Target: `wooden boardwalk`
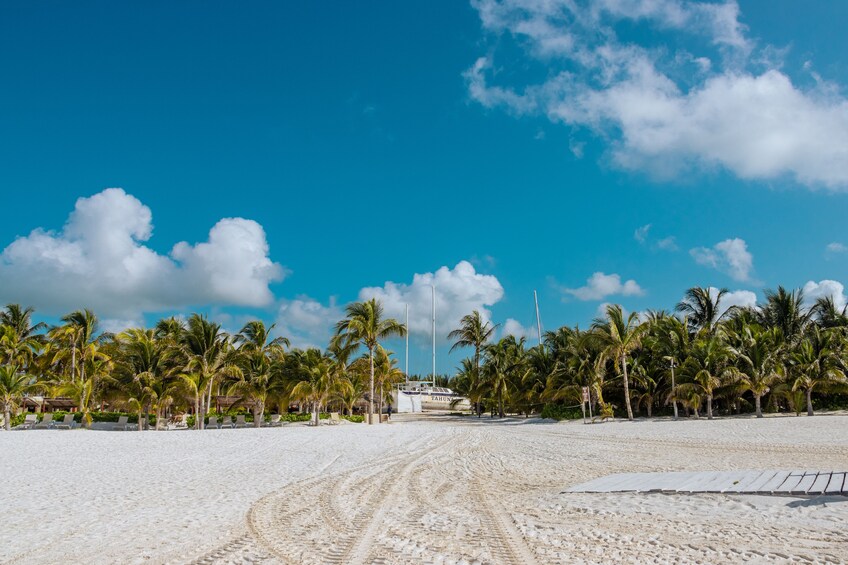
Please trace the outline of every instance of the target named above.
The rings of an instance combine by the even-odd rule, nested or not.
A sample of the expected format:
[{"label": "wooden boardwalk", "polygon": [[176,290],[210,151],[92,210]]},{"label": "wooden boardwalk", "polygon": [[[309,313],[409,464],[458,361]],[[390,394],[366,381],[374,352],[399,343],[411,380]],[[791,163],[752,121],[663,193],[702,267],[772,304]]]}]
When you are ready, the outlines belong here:
[{"label": "wooden boardwalk", "polygon": [[775,495],[835,495],[848,496],[848,482],[845,471],[757,471],[636,473],[613,474],[571,487],[564,493],[607,493],[624,492],[680,494],[713,493]]}]

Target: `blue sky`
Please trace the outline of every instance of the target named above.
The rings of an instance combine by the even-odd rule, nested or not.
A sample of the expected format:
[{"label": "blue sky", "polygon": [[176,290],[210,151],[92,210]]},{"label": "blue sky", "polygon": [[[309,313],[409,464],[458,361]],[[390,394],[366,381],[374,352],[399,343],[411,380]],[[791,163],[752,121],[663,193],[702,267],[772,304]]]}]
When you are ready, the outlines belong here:
[{"label": "blue sky", "polygon": [[[413,371],[427,371],[429,283],[436,277],[441,333],[471,308],[484,309],[493,320],[520,334],[534,324],[533,290],[538,289],[544,328],[589,323],[604,302],[618,302],[631,311],[672,307],[690,285],[728,287],[743,304],[778,284],[844,299],[848,237],[844,229],[848,183],[848,101],[844,3],[755,2],[719,3],[676,0],[586,0],[574,14],[558,1],[349,3],[99,2],[6,2],[0,20],[0,180],[5,214],[0,231],[0,300],[33,304],[47,318],[90,305],[112,329],[169,314],[203,310],[236,331],[247,315],[274,321],[299,344],[320,343],[346,303],[376,294],[394,314],[413,303]],[[439,371],[450,371],[458,359],[440,355]]]}]

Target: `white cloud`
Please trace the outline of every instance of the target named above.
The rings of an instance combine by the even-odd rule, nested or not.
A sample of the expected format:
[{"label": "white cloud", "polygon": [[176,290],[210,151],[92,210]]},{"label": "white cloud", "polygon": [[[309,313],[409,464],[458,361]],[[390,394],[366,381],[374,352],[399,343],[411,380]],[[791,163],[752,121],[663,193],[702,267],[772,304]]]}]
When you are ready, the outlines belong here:
[{"label": "white cloud", "polygon": [[509,335],[519,338],[523,337],[529,341],[531,341],[530,346],[538,344],[538,330],[537,326],[525,326],[518,321],[512,318],[508,318],[502,325],[500,334],[502,338]]},{"label": "white cloud", "polygon": [[588,279],[585,286],[577,288],[561,288],[562,292],[583,301],[596,300],[600,300],[608,296],[616,295],[629,296],[640,295],[644,294],[643,289],[639,286],[635,280],[631,279],[622,283],[620,275],[616,274],[612,274],[608,275],[602,272],[596,272]]},{"label": "white cloud", "polygon": [[[732,307],[749,308],[756,306],[757,298],[754,292],[747,290],[736,290],[727,292],[721,299],[719,315],[723,315],[726,311]],[[711,295],[715,297],[718,293],[718,289],[710,286],[709,290]]]},{"label": "white cloud", "polygon": [[[547,73],[543,83],[515,84],[514,72],[503,72],[492,63],[497,50],[477,60],[465,74],[471,98],[488,108],[502,107],[515,114],[543,114],[551,121],[590,129],[611,142],[612,156],[617,165],[669,177],[693,166],[709,168],[720,166],[745,179],[773,179],[787,175],[808,186],[848,190],[848,102],[836,86],[813,74],[815,86],[800,88],[781,70],[779,52],[767,45],[754,54],[754,44],[746,38],[738,5],[732,0],[721,4],[680,0],[474,0],[484,29],[496,35],[510,34]],[[701,38],[706,56],[694,56],[665,47],[651,47],[621,41],[615,27],[634,19],[654,30],[681,35],[683,43]],[[501,77],[509,77],[509,84],[492,84]],[[526,60],[516,66],[526,68]]]},{"label": "white cloud", "polygon": [[831,242],[826,247],[826,252],[832,255],[844,253],[848,251],[848,247],[843,244],[839,242]]},{"label": "white cloud", "polygon": [[675,237],[674,236],[670,236],[665,238],[658,240],[655,245],[656,249],[671,251],[676,251],[678,248]]},{"label": "white cloud", "polygon": [[813,305],[817,299],[821,298],[832,297],[837,308],[843,309],[848,301],[845,294],[843,284],[834,280],[823,280],[816,282],[811,280],[804,285],[803,289],[806,305],[809,307]]},{"label": "white cloud", "polygon": [[208,241],[193,245],[183,242],[176,244],[169,255],[162,255],[142,244],[151,238],[153,228],[151,210],[137,199],[118,188],[111,188],[87,198],[79,198],[62,231],[54,232],[38,228],[25,237],[19,237],[0,253],[0,299],[33,305],[48,313],[58,314],[82,307],[92,308],[105,318],[120,320],[137,320],[142,313],[208,304],[262,306],[274,301],[268,285],[284,277],[284,269],[268,257],[269,249],[262,226],[252,220],[229,218],[221,220],[210,230]]},{"label": "white cloud", "polygon": [[643,244],[647,241],[648,233],[651,228],[652,224],[649,223],[638,228],[634,231],[634,239],[638,242]]},{"label": "white cloud", "polygon": [[753,256],[747,249],[746,241],[738,238],[724,240],[711,248],[702,247],[691,249],[690,253],[697,263],[703,265],[711,267],[727,274],[735,280],[744,282],[750,281],[753,268]]},{"label": "white cloud", "polygon": [[326,348],[333,333],[336,323],[344,317],[344,309],[338,306],[334,297],[330,299],[326,306],[317,301],[306,296],[300,296],[293,300],[282,300],[277,315],[275,333],[286,337],[290,340],[293,347],[305,348],[309,347]]},{"label": "white cloud", "polygon": [[444,341],[448,333],[458,327],[460,319],[474,310],[478,310],[483,318],[490,321],[491,315],[490,307],[502,299],[504,291],[496,276],[477,273],[473,265],[466,261],[461,261],[453,269],[443,266],[434,273],[415,274],[410,284],[387,282],[381,287],[373,287],[363,288],[359,293],[359,300],[376,298],[383,303],[386,315],[404,321],[405,305],[409,304],[409,327],[412,336],[430,336],[432,332],[431,312],[432,306],[431,285],[435,284],[436,298],[437,339]]}]

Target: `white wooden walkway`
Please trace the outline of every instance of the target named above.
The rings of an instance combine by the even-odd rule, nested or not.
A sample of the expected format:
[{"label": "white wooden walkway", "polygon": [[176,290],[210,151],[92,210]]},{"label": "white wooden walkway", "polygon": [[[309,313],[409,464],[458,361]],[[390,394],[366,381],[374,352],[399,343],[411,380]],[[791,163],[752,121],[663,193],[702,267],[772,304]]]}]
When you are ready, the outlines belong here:
[{"label": "white wooden walkway", "polygon": [[755,494],[768,495],[837,495],[848,496],[848,482],[845,471],[771,471],[689,472],[643,473],[626,473],[609,475],[569,488],[565,493],[608,493],[621,492],[681,494],[708,493]]}]

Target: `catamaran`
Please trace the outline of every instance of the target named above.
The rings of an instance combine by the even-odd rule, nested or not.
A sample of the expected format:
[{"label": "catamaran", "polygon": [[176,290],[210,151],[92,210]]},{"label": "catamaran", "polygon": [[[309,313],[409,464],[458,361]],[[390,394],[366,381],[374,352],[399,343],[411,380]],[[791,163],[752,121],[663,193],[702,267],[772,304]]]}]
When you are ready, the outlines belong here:
[{"label": "catamaran", "polygon": [[435,380],[436,370],[436,334],[435,285],[431,285],[432,293],[432,378],[428,381],[417,381],[409,380],[409,313],[408,304],[406,308],[406,370],[407,380],[396,388],[392,393],[394,409],[401,413],[429,411],[470,410],[471,406],[468,399],[456,393],[450,388],[436,386]]}]

